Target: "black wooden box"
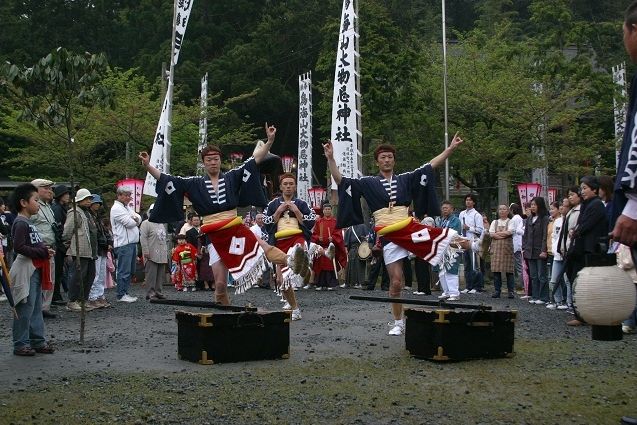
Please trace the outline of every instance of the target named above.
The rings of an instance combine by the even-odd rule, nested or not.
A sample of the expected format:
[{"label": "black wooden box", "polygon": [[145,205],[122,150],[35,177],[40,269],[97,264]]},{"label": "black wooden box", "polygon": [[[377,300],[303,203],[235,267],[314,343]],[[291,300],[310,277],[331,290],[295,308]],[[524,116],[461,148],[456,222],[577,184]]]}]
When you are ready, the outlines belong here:
[{"label": "black wooden box", "polygon": [[291,312],[287,311],[277,312],[228,312],[221,313],[176,311],[176,318],[178,325],[178,355],[180,359],[206,364],[289,358],[289,323],[291,319]]},{"label": "black wooden box", "polygon": [[451,361],[484,358],[490,358],[509,357],[513,355],[514,341],[514,326],[518,311],[468,310],[452,310],[440,308],[438,309],[406,309],[405,313],[406,317],[405,332],[406,348],[412,356],[436,361]]}]

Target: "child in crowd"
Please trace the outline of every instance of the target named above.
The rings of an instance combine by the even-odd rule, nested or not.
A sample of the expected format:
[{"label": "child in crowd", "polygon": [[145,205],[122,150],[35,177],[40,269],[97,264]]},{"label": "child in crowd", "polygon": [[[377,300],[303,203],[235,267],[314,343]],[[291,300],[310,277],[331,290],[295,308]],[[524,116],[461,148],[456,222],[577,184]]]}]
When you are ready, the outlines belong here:
[{"label": "child in crowd", "polygon": [[178,245],[173,249],[172,256],[173,265],[171,273],[172,282],[177,290],[187,292],[188,290],[195,291],[196,273],[196,265],[195,261],[197,254],[197,248],[186,241],[186,237],[183,233],[176,236]]},{"label": "child in crowd", "polygon": [[29,218],[38,212],[39,208],[37,188],[31,184],[23,184],[16,187],[13,193],[12,208],[18,215],[13,224],[12,235],[16,257],[10,271],[10,275],[13,283],[13,293],[17,315],[13,322],[13,332],[14,354],[20,356],[33,356],[37,353],[52,354],[55,349],[45,339],[45,329],[42,311],[42,287],[49,285],[53,290],[50,278],[49,260],[56,252],[44,244],[36,228],[30,223]]}]

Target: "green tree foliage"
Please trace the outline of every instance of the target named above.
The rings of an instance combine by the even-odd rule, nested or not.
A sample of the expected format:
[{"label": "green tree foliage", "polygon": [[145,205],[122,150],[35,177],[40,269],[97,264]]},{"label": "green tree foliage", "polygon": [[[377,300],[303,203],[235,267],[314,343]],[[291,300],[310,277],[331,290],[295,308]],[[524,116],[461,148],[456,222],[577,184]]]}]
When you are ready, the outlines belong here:
[{"label": "green tree foliage", "polygon": [[[75,177],[84,185],[100,192],[110,190],[115,182],[125,177],[145,178],[145,173],[139,166],[137,152],[151,148],[161,106],[160,89],[149,82],[134,69],[126,70],[112,69],[105,72],[102,85],[110,94],[113,107],[96,110],[80,106],[76,109],[77,117],[73,135],[76,142],[71,161],[66,150],[57,148],[55,134],[49,127],[39,128],[29,121],[19,120],[19,111],[6,107],[2,120],[4,128],[0,130],[0,136],[6,140],[17,140],[10,149],[7,162],[14,171],[13,177],[19,180],[30,180],[33,175],[46,176],[59,181],[68,179],[69,163],[84,165],[75,169]],[[250,144],[250,152],[256,136],[254,126],[245,122],[229,106],[249,101],[253,94],[249,93],[234,98],[222,100],[220,94],[208,97],[208,141],[224,146],[224,151],[229,152]],[[199,107],[191,104],[176,103],[173,108],[172,145],[172,174],[194,175],[197,156]]]},{"label": "green tree foliage", "polygon": [[[545,147],[553,172],[567,172],[572,178],[591,171],[600,154],[602,168],[612,170],[612,97],[609,69],[626,58],[621,41],[621,22],[625,1],[519,0],[445,0],[450,56],[449,87],[451,131],[459,130],[471,144],[478,138],[499,151],[498,140],[507,139],[514,159],[505,163],[524,179],[536,163],[528,143]],[[275,153],[295,153],[297,137],[298,73],[313,71],[315,112],[314,141],[329,137],[332,90],[341,0],[318,0],[205,2],[196,0],[193,8],[175,76],[172,171],[189,174],[194,170],[200,76],[208,71],[210,84],[210,140],[223,144],[223,150],[242,150],[246,155],[265,121],[273,122],[278,129]],[[76,2],[63,1],[5,0],[0,5],[0,60],[18,64],[32,64],[59,44],[75,51],[102,51],[116,69],[104,80],[114,93],[115,110],[88,115],[76,132],[90,150],[85,151],[105,172],[85,177],[103,186],[125,174],[138,175],[135,152],[150,145],[162,102],[157,77],[169,57],[173,2],[154,0],[127,0]],[[364,153],[382,140],[401,146],[398,166],[402,171],[432,158],[443,146],[441,43],[441,0],[368,0],[359,2]],[[0,156],[18,158],[23,148],[4,156],[6,149],[29,145],[43,134],[19,126],[16,105],[0,98]],[[492,186],[480,163],[475,178],[453,160],[457,176],[476,186]],[[32,176],[27,162],[11,163],[11,175]],[[324,165],[319,144],[315,142],[314,167],[320,176]],[[131,149],[128,163],[124,154],[126,142]],[[501,159],[500,154],[488,156],[496,165]],[[521,116],[510,113],[515,102]],[[525,138],[526,147],[512,141]],[[39,167],[54,176],[57,170]],[[374,169],[367,155],[366,169]]]},{"label": "green tree foliage", "polygon": [[83,127],[92,120],[98,109],[109,106],[111,101],[110,91],[101,83],[109,66],[103,54],[84,54],[78,55],[59,47],[28,68],[6,63],[0,69],[0,89],[15,109],[8,117],[16,124],[21,121],[35,126],[19,125],[20,131],[13,131],[13,137],[31,138],[37,141],[39,146],[34,149],[34,145],[11,148],[12,158],[21,149],[32,149],[25,164],[30,169],[38,168],[42,173],[41,165],[63,164],[72,177],[75,170],[74,163],[68,160],[74,157],[84,161],[89,158],[89,144],[74,142]]}]

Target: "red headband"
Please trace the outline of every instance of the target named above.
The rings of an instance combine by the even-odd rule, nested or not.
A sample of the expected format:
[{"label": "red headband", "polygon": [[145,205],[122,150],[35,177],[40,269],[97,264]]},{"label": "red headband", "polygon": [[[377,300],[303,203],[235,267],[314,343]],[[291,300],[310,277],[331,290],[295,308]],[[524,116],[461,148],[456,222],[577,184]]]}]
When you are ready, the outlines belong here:
[{"label": "red headband", "polygon": [[377,147],[374,152],[374,157],[376,161],[381,153],[391,153],[395,156],[396,151],[394,147],[390,145],[386,144],[384,144]]},{"label": "red headband", "polygon": [[218,147],[214,145],[207,145],[207,146],[203,148],[200,154],[202,159],[203,160],[206,156],[219,155],[221,159],[222,158],[222,154],[219,147]]}]

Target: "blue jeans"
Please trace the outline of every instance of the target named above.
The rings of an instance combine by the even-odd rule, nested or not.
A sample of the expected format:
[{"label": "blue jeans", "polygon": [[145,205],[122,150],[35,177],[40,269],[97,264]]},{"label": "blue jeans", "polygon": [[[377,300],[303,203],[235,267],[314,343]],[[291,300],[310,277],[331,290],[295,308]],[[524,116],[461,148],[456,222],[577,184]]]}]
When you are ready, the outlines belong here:
[{"label": "blue jeans", "polygon": [[552,266],[550,284],[552,293],[551,295],[556,304],[561,304],[565,302],[565,290],[566,292],[564,277],[564,260],[554,260]]},{"label": "blue jeans", "polygon": [[13,334],[14,350],[18,350],[25,347],[38,348],[42,347],[46,345],[45,335],[45,329],[42,311],[42,302],[41,275],[39,270],[36,270],[31,277],[29,287],[29,294],[27,298],[23,300],[15,306],[18,318],[13,320]]},{"label": "blue jeans", "polygon": [[523,267],[522,265],[524,260],[522,256],[522,251],[518,251],[514,253],[515,273],[515,281],[516,289],[522,290],[524,288],[523,275]]},{"label": "blue jeans", "polygon": [[[463,257],[465,284],[467,290],[471,290],[474,289],[478,290],[482,290],[484,283],[483,277],[480,268],[480,259],[477,253],[472,253],[470,249],[464,252]],[[476,265],[473,264],[473,259],[475,259]]]},{"label": "blue jeans", "polygon": [[117,268],[116,272],[117,290],[117,298],[119,299],[128,293],[130,286],[133,272],[134,272],[136,264],[136,255],[137,243],[132,243],[120,247],[114,248],[114,252],[117,257]]},{"label": "blue jeans", "polygon": [[502,273],[505,273],[506,277],[507,290],[510,294],[514,294],[514,273],[497,272],[493,272],[494,284],[496,294],[500,294],[502,286]]},{"label": "blue jeans", "polygon": [[547,260],[539,258],[539,259],[528,259],[529,267],[529,275],[532,285],[532,298],[536,300],[541,300],[545,302],[549,301],[548,293],[547,270]]},{"label": "blue jeans", "polygon": [[[623,325],[629,326],[633,328],[637,327],[637,306],[636,306],[632,313],[623,323]],[[637,251],[634,247],[631,249],[632,259],[633,259],[633,263],[637,265]]]},{"label": "blue jeans", "polygon": [[637,307],[636,307],[631,314],[628,319],[626,319],[623,323],[623,325],[629,326],[633,328],[636,328],[637,326]]}]

